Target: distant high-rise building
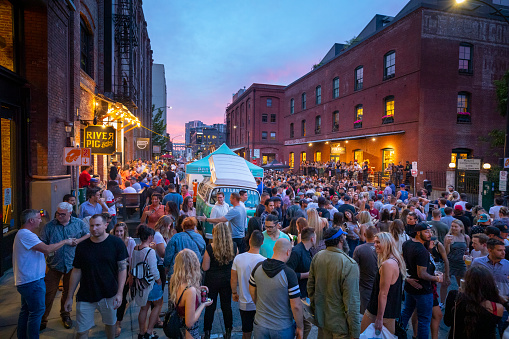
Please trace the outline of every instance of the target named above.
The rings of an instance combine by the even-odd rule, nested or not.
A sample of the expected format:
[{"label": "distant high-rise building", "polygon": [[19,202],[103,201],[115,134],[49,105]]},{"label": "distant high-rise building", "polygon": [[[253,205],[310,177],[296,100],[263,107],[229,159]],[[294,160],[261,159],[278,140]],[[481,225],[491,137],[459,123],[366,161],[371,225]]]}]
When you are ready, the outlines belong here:
[{"label": "distant high-rise building", "polygon": [[185,142],[186,144],[190,144],[191,142],[191,129],[193,128],[197,128],[205,126],[205,125],[202,121],[196,120],[195,120],[187,123],[185,123]]},{"label": "distant high-rise building", "polygon": [[155,110],[153,113],[154,116],[159,107],[163,112],[163,117],[165,125],[167,121],[167,93],[164,64],[153,64],[152,71],[152,103],[154,106]]}]

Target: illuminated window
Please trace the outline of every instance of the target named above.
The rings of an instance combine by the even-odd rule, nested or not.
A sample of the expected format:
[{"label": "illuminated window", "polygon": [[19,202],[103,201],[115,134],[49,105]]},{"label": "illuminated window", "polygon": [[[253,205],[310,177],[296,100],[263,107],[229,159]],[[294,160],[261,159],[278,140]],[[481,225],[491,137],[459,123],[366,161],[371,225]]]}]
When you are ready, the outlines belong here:
[{"label": "illuminated window", "polygon": [[300,155],[300,159],[301,163],[306,161],[306,152],[301,152]]},{"label": "illuminated window", "polygon": [[276,140],[276,132],[271,132],[270,135],[270,140]]},{"label": "illuminated window", "polygon": [[361,164],[363,161],[363,151],[359,149],[357,149],[353,151],[354,161],[357,161],[358,164]]},{"label": "illuminated window", "polygon": [[395,159],[395,153],[394,149],[390,148],[387,148],[382,150],[383,152],[382,163],[384,171],[388,167],[390,163],[394,163]]},{"label": "illuminated window", "polygon": [[394,110],[395,105],[394,100],[394,96],[389,96],[384,99],[384,115],[382,118],[382,124],[386,124],[395,122],[394,121]]},{"label": "illuminated window", "polygon": [[389,51],[384,57],[384,80],[389,79],[395,76],[395,51]]},{"label": "illuminated window", "polygon": [[320,156],[322,155],[320,151],[316,151],[318,152],[315,152],[314,157],[314,161],[317,162],[321,162],[322,157]]},{"label": "illuminated window", "polygon": [[338,98],[339,96],[339,78],[337,77],[333,79],[333,99]]},{"label": "illuminated window", "polygon": [[466,92],[459,92],[457,98],[457,123],[470,123],[471,121],[471,97],[470,93]]},{"label": "illuminated window", "polygon": [[292,168],[293,170],[294,166],[294,152],[290,152],[289,155],[289,164],[290,168]]},{"label": "illuminated window", "polygon": [[362,127],[363,113],[363,106],[364,105],[360,104],[355,107],[355,114],[354,127],[357,128]]},{"label": "illuminated window", "polygon": [[0,0],[0,66],[4,67],[11,71],[15,72],[15,47],[14,42],[16,41],[14,37],[15,28],[14,23],[14,10],[13,6],[10,1],[6,0]]},{"label": "illuminated window", "polygon": [[322,104],[321,103],[321,86],[317,86],[315,90],[316,96],[316,105]]},{"label": "illuminated window", "polygon": [[301,136],[305,137],[306,135],[306,120],[302,120],[301,123]]}]

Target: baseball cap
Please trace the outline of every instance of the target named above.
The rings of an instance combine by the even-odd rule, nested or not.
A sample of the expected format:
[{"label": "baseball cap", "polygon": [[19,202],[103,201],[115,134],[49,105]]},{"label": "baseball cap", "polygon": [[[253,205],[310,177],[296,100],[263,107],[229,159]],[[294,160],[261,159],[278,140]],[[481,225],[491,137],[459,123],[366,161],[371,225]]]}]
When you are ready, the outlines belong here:
[{"label": "baseball cap", "polygon": [[91,177],[90,182],[94,182],[95,183],[100,181],[96,178],[92,178]]},{"label": "baseball cap", "polygon": [[293,201],[293,202],[297,203],[300,202],[301,198],[300,200],[300,196],[299,198],[298,196],[294,198]]},{"label": "baseball cap", "polygon": [[509,227],[504,221],[500,220],[495,220],[492,224],[492,226],[498,228],[501,233],[509,233]]},{"label": "baseball cap", "polygon": [[478,219],[477,221],[480,222],[486,222],[490,220],[490,218],[488,214],[481,214]]},{"label": "baseball cap", "polygon": [[487,235],[491,235],[500,236],[500,230],[496,227],[492,226],[488,226],[487,228],[486,226],[485,233]]},{"label": "baseball cap", "polygon": [[401,184],[400,187],[402,188],[406,187],[405,184]]},{"label": "baseball cap", "polygon": [[462,211],[463,209],[464,208],[460,205],[455,205],[454,208],[455,210],[459,210]]},{"label": "baseball cap", "polygon": [[431,229],[431,225],[428,224],[424,222],[419,222],[414,228],[414,232],[425,231],[423,230]]},{"label": "baseball cap", "polygon": [[301,190],[298,194],[300,197],[302,195],[303,196],[306,194],[302,191]]}]

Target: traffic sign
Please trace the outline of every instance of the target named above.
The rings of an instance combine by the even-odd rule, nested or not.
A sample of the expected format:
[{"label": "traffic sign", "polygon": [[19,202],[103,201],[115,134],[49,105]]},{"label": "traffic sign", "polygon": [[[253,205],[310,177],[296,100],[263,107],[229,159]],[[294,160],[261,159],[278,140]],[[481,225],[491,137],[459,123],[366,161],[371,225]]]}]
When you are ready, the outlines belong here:
[{"label": "traffic sign", "polygon": [[507,191],[507,184],[508,172],[506,171],[500,171],[499,174],[499,191],[503,192]]},{"label": "traffic sign", "polygon": [[81,148],[81,165],[84,166],[89,166],[91,163],[91,148]]},{"label": "traffic sign", "polygon": [[81,165],[82,162],[81,157],[81,148],[65,147],[64,150],[63,160],[63,164],[69,166],[77,166]]},{"label": "traffic sign", "polygon": [[415,161],[413,162],[412,163],[412,170],[418,171],[417,170],[417,162]]},{"label": "traffic sign", "polygon": [[417,169],[412,169],[411,172],[411,174],[413,177],[417,177]]},{"label": "traffic sign", "polygon": [[509,168],[509,158],[504,158],[504,167],[503,165],[504,169],[506,168]]}]

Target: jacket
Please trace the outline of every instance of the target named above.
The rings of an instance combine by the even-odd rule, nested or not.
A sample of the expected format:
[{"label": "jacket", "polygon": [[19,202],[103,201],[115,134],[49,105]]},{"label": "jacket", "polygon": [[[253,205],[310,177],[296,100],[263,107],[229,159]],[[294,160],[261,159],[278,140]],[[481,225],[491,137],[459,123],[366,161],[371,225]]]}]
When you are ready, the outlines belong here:
[{"label": "jacket", "polygon": [[360,320],[359,269],[357,263],[344,252],[338,248],[334,247],[327,247],[326,250],[319,251],[312,259],[307,286],[308,297],[310,298],[310,305],[314,312],[316,321],[319,327],[323,328],[345,338],[358,338],[360,335]]}]

